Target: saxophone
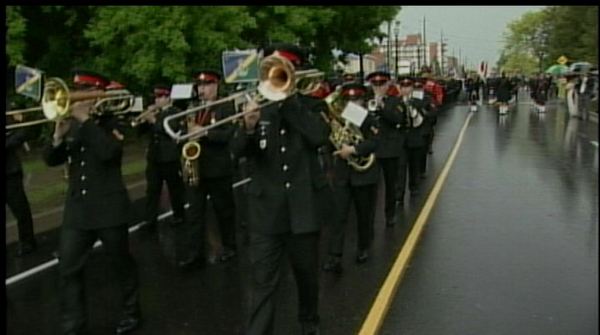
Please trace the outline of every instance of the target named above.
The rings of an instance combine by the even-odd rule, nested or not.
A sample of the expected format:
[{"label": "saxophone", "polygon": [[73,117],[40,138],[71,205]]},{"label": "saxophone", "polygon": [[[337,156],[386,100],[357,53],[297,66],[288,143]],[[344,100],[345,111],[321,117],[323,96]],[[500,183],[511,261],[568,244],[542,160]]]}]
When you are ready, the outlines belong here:
[{"label": "saxophone", "polygon": [[[331,129],[329,139],[336,149],[337,150],[341,149],[343,144],[355,146],[362,142],[364,138],[359,128],[353,124],[345,120],[341,123],[340,118],[342,111],[340,104],[340,100],[341,91],[338,86],[338,89],[326,97],[325,101],[328,105],[330,117],[323,115],[323,116],[328,123]],[[359,172],[365,171],[371,167],[375,160],[375,156],[372,152],[368,157],[353,156],[348,157],[347,163],[355,170]]]},{"label": "saxophone", "polygon": [[[198,141],[190,138],[182,147],[182,176],[185,183],[189,186],[197,186],[199,181],[198,168],[198,159],[200,155],[201,151],[201,147]],[[195,123],[195,114],[193,114],[187,118],[188,131],[191,125]]]}]

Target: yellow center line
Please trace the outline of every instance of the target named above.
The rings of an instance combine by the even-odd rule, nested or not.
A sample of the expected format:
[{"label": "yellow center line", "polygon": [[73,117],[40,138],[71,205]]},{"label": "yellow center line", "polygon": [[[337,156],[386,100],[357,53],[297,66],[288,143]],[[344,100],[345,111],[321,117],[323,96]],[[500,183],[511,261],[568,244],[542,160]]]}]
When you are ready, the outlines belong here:
[{"label": "yellow center line", "polygon": [[456,156],[473,113],[471,111],[467,117],[448,159],[436,181],[434,186],[415,222],[405,242],[381,288],[359,332],[359,335],[373,335],[378,333],[382,325],[386,315],[392,302],[400,282],[405,272],[410,259],[421,235],[423,229],[445,181]]}]

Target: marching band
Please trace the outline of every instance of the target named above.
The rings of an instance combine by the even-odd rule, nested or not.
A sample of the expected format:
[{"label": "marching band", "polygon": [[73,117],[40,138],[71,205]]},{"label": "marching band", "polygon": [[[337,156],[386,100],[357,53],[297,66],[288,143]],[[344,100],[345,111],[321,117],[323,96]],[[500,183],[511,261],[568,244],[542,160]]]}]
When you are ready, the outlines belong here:
[{"label": "marching band", "polygon": [[[247,225],[251,271],[249,317],[245,334],[273,334],[276,306],[272,295],[278,286],[283,258],[287,256],[292,266],[298,289],[298,318],[304,334],[319,334],[319,270],[340,275],[343,269],[344,237],[351,206],[356,209],[358,237],[355,262],[359,265],[368,261],[373,238],[378,182],[382,174],[385,191],[385,224],[389,229],[398,223],[396,212],[404,203],[407,186],[411,197],[418,195],[432,145],[437,110],[441,107],[444,93],[440,84],[429,76],[392,78],[390,72],[378,71],[368,74],[364,85],[359,78],[348,75],[338,82],[325,80],[322,73],[309,69],[308,57],[303,49],[291,44],[275,44],[264,49],[258,88],[224,97],[218,96],[223,77],[219,71],[205,70],[195,72],[187,109],[172,97],[172,86],[156,85],[153,91],[154,103],[132,119],[131,126],[149,136],[146,170],[147,185],[145,215],[148,232],[156,230],[162,184],[166,182],[173,212],[172,225],[196,231],[185,236],[189,249],[177,264],[181,269],[205,265],[207,260],[206,211],[209,198],[216,214],[222,247],[218,260],[226,262],[237,256],[236,219],[241,207],[232,187],[239,161],[243,161],[250,181],[244,188],[243,220]],[[67,164],[69,179],[60,243],[60,283],[61,323],[63,334],[81,334],[86,328],[85,292],[82,272],[88,252],[99,238],[115,263],[123,293],[122,316],[115,330],[118,335],[140,328],[142,319],[136,264],[129,251],[127,226],[130,221],[130,201],[121,172],[124,132],[113,109],[128,109],[127,94],[111,101],[112,113],[96,101],[112,88],[126,90],[98,73],[78,70],[73,77],[74,90],[64,110],[54,107],[55,133],[43,156],[46,164],[52,166]],[[326,261],[319,265],[319,240],[322,225],[329,225]],[[65,105],[58,97],[66,88],[53,87],[53,94],[45,92],[45,108]],[[34,248],[35,242],[23,218],[22,238]],[[172,136],[193,133],[199,134],[185,139]]]}]

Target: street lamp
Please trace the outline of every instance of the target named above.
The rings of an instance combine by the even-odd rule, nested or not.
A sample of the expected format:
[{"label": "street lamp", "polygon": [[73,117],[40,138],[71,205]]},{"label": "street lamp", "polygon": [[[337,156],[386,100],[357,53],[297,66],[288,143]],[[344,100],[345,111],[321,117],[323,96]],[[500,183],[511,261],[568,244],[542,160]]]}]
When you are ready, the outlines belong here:
[{"label": "street lamp", "polygon": [[398,53],[399,55],[398,46],[398,36],[400,32],[400,21],[396,20],[398,21],[395,21],[395,25],[394,29],[395,39],[395,76],[398,76]]}]

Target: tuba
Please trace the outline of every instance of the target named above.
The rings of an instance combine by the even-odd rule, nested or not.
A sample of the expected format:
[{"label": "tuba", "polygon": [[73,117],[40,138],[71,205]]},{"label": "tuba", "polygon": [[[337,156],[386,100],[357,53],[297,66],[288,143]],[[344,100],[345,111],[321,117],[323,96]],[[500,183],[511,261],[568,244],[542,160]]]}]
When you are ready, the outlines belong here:
[{"label": "tuba", "polygon": [[[323,115],[326,121],[330,125],[331,131],[329,139],[336,149],[340,149],[343,144],[356,146],[357,145],[364,140],[363,136],[359,128],[347,121],[341,121],[342,108],[341,89],[340,85],[336,90],[326,97],[325,100],[329,110],[329,117]],[[371,167],[375,160],[375,156],[372,152],[368,157],[352,156],[348,158],[347,163],[355,170],[359,172],[365,171]]]}]

